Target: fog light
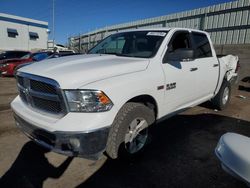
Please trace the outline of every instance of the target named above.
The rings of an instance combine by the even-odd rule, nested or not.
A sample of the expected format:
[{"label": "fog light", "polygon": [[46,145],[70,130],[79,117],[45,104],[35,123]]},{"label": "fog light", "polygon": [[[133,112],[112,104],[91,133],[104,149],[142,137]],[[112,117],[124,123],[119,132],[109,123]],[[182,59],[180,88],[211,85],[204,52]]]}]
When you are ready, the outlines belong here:
[{"label": "fog light", "polygon": [[80,141],[76,138],[70,138],[70,140],[69,141],[71,146],[75,149],[79,148],[80,146]]}]

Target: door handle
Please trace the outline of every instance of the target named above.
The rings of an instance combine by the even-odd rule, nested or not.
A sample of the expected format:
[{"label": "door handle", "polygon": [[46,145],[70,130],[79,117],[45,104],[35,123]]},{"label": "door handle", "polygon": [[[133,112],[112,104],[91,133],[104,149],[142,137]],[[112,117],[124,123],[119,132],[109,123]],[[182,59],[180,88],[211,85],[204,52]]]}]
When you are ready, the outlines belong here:
[{"label": "door handle", "polygon": [[190,71],[195,71],[199,69],[196,67],[194,68],[190,68]]},{"label": "door handle", "polygon": [[194,59],[190,58],[185,58],[187,59],[182,59],[183,63],[184,62],[194,61]]},{"label": "door handle", "polygon": [[213,67],[215,67],[219,66],[219,64],[214,64]]}]

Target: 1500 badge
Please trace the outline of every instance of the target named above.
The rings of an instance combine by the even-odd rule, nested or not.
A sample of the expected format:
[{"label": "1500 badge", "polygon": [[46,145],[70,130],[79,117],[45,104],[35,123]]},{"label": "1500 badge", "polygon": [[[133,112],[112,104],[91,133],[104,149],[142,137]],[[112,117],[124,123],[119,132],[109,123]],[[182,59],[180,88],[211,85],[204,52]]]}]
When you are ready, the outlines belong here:
[{"label": "1500 badge", "polygon": [[176,82],[172,83],[166,85],[166,90],[168,90],[176,88]]}]

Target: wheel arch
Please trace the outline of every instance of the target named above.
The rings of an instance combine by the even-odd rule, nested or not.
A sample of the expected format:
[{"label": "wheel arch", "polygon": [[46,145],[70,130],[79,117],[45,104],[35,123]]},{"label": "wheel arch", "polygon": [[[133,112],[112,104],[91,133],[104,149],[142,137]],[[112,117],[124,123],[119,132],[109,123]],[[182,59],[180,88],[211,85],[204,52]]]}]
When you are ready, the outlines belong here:
[{"label": "wheel arch", "polygon": [[229,71],[227,71],[223,74],[223,78],[222,76],[221,79],[218,80],[218,84],[217,84],[215,92],[214,91],[214,96],[212,97],[215,97],[218,93],[224,82],[230,82],[228,80],[227,75]]},{"label": "wheel arch", "polygon": [[141,103],[148,107],[154,111],[155,119],[157,118],[158,114],[158,106],[156,100],[151,95],[143,94],[144,95],[139,95],[132,98],[128,100],[125,104],[129,102]]}]

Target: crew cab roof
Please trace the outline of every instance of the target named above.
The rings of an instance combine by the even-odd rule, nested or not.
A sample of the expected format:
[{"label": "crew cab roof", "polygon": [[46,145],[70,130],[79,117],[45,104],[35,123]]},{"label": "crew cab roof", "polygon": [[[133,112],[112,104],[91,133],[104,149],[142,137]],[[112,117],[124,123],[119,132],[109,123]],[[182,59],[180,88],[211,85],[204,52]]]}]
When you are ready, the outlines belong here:
[{"label": "crew cab roof", "polygon": [[171,30],[182,30],[189,31],[198,32],[206,34],[208,34],[207,32],[196,29],[187,28],[175,27],[162,27],[160,28],[144,28],[132,29],[121,31],[123,30],[116,32],[119,33],[129,32],[144,31],[165,31],[167,32]]}]

